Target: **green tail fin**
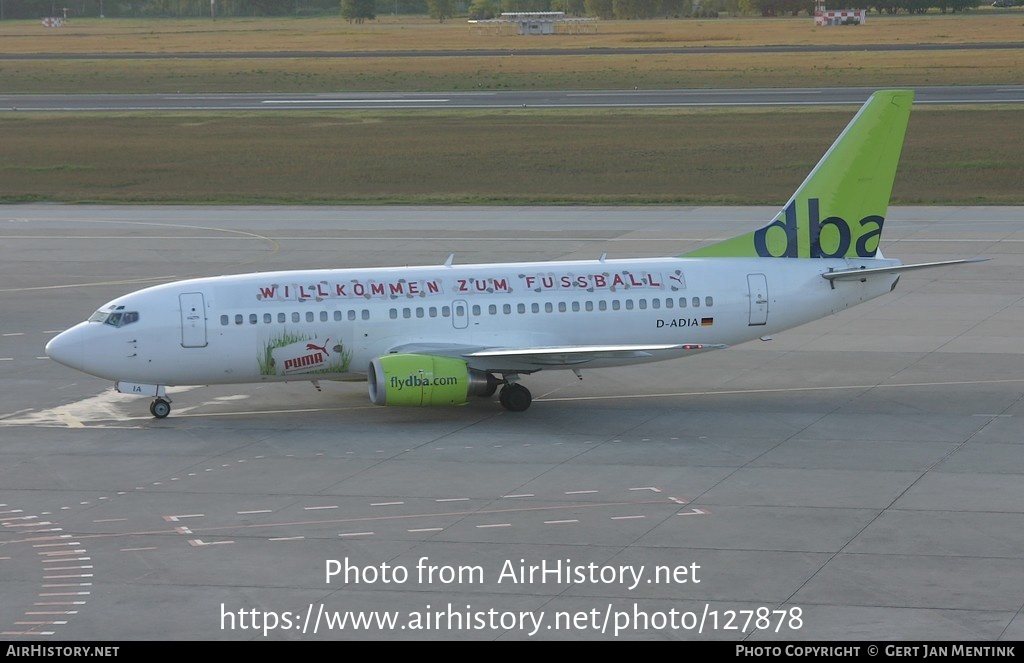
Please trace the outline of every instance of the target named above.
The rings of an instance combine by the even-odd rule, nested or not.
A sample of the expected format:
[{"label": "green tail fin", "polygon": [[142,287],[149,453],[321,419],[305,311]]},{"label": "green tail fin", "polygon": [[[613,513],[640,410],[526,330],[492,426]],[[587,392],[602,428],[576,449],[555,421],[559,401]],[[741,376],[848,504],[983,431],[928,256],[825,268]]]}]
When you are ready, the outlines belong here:
[{"label": "green tail fin", "polygon": [[914,96],[913,90],[876,91],[866,102],[773,221],[759,230],[690,252],[687,257],[780,257],[803,258],[872,257],[876,255]]}]

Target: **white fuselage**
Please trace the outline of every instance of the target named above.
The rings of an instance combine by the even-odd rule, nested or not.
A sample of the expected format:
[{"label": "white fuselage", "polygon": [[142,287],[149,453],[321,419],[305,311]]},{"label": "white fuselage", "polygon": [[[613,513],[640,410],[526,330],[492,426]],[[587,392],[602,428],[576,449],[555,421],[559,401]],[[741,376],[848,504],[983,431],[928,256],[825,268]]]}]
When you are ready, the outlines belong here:
[{"label": "white fuselage", "polygon": [[[116,299],[100,309],[138,314],[120,326],[99,321],[83,322],[53,339],[46,350],[57,360],[91,374],[119,381],[160,385],[187,385],[309,379],[348,379],[365,377],[370,360],[402,348],[436,347],[503,348],[590,346],[605,344],[736,344],[808,322],[889,292],[897,276],[834,283],[820,277],[824,271],[900,264],[885,259],[664,258],[272,272],[195,279],[147,288]],[[538,368],[496,365],[492,358],[468,363],[484,371],[529,372]],[[638,360],[594,359],[586,368],[634,363]]]}]

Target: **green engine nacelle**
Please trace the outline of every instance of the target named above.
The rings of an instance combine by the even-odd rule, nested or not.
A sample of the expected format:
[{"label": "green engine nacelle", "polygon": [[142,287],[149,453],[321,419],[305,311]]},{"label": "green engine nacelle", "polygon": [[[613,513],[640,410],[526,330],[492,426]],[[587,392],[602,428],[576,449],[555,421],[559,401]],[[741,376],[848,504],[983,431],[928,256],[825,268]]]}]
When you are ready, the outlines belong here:
[{"label": "green engine nacelle", "polygon": [[470,368],[465,360],[455,358],[412,354],[390,354],[373,359],[370,364],[368,374],[369,395],[371,402],[377,405],[400,406],[447,406],[465,404],[470,396],[484,396],[493,394],[498,380],[490,374]]}]

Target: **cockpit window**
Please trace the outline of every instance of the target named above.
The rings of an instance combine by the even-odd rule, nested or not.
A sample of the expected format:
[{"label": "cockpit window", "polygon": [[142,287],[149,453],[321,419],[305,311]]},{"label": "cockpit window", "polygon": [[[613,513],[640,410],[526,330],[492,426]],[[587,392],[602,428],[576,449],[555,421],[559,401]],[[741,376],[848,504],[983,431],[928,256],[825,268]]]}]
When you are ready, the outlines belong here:
[{"label": "cockpit window", "polygon": [[88,320],[90,322],[96,322],[113,326],[114,327],[121,327],[139,321],[139,313],[134,311],[124,311],[124,306],[112,306],[105,309],[101,309],[95,312]]}]

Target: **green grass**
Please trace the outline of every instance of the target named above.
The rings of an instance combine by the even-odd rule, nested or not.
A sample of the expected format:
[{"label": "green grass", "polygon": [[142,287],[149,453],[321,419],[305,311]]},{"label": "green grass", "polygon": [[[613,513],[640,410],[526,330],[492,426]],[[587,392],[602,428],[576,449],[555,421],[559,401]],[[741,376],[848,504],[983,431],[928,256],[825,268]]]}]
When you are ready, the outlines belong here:
[{"label": "green grass", "polygon": [[[0,201],[271,203],[690,204],[782,204],[854,114],[852,106],[840,109],[728,110],[587,110],[385,113],[358,112],[118,114],[8,114],[0,116],[0,134],[5,136]],[[961,204],[1024,204],[1024,132],[1011,129],[1024,124],[1024,107],[920,107],[913,112],[893,196],[894,203]]]},{"label": "green grass", "polygon": [[[44,53],[59,56],[45,61],[0,60],[0,89],[7,93],[132,93],[411,91],[539,89],[586,89],[861,86],[878,87],[937,85],[1024,85],[1024,49],[870,52],[856,48],[863,44],[966,43],[1017,42],[1024,33],[1024,13],[996,15],[979,11],[968,15],[870,16],[867,23],[854,29],[814,27],[810,18],[619,21],[601,21],[592,34],[533,36],[482,33],[458,19],[442,24],[419,18],[388,19],[358,26],[328,16],[314,19],[140,20],[77,19],[61,30],[43,28],[36,21],[0,21],[0,53]],[[507,51],[508,55],[484,57],[372,57],[348,58],[118,60],[74,59],[70,56],[93,53],[231,53],[284,51],[349,52],[449,50],[462,51],[484,49]],[[669,47],[748,46],[767,45],[847,44],[851,50],[835,53],[640,55],[608,55],[608,49]],[[535,49],[585,49],[594,54],[555,57],[531,54]]]},{"label": "green grass", "polygon": [[284,93],[318,93],[368,91],[474,91],[564,89],[635,89],[865,86],[870,87],[914,87],[924,85],[1024,85],[1024,48],[996,51],[943,51],[884,53],[849,52],[816,54],[617,55],[548,57],[524,55],[497,57],[254,60],[118,60],[0,61],[0,88],[8,93],[218,93],[241,92]]},{"label": "green grass", "polygon": [[[852,107],[838,109],[589,111],[399,112],[84,114],[0,113],[0,201],[283,203],[523,203],[754,204],[783,202],[853,115]],[[0,60],[0,89],[7,93],[448,91],[452,90],[813,87],[817,86],[914,87],[930,85],[1024,85],[1024,50],[864,52],[856,44],[1020,42],[1024,14],[981,11],[967,15],[877,17],[856,28],[814,28],[808,18],[600,22],[595,33],[544,37],[484,34],[459,21],[440,24],[420,19],[383,20],[358,26],[331,19],[135,20],[75,20],[60,30],[43,29],[36,21],[0,22],[0,52],[60,54],[47,61]],[[1024,108],[984,107],[915,108],[893,196],[896,203],[965,204],[1024,204]],[[508,57],[82,60],[63,57],[81,53],[422,50],[509,49]],[[538,56],[531,49],[643,47],[843,43],[855,48],[840,53]]]}]

